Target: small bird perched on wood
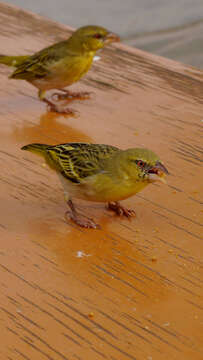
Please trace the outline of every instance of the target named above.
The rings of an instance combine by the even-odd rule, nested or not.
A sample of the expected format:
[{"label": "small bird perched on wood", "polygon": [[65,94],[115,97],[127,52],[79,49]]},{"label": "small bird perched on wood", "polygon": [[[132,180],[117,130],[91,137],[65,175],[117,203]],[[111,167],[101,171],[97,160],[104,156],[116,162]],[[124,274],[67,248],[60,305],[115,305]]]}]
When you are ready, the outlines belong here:
[{"label": "small bird perched on wood", "polygon": [[43,156],[50,167],[58,173],[63,186],[65,194],[65,198],[70,209],[70,218],[77,224],[83,227],[90,228],[96,228],[97,224],[91,219],[86,219],[76,211],[75,207],[71,198],[73,197],[86,200],[100,202],[108,202],[108,208],[121,216],[131,217],[135,214],[133,210],[127,209],[120,205],[119,201],[134,195],[140,191],[149,184],[156,181],[160,181],[165,182],[165,175],[169,173],[156,154],[149,150],[142,148],[135,148],[123,150],[113,146],[100,144],[76,143],[69,143],[53,146],[35,143],[23,146],[21,150],[27,150]]},{"label": "small bird perched on wood", "polygon": [[94,57],[97,50],[101,49],[112,42],[119,41],[119,37],[100,26],[84,26],[75,31],[69,39],[54,44],[32,55],[16,56],[12,56],[0,55],[0,63],[17,68],[9,77],[13,79],[22,79],[27,81],[39,89],[38,95],[40,99],[48,104],[50,110],[63,113],[70,113],[74,112],[66,108],[62,107],[44,96],[47,90],[56,89],[62,90],[64,94],[58,95],[58,100],[71,98],[76,99],[82,99],[89,95],[88,93],[72,93],[64,89],[66,87],[78,81],[90,68]]}]

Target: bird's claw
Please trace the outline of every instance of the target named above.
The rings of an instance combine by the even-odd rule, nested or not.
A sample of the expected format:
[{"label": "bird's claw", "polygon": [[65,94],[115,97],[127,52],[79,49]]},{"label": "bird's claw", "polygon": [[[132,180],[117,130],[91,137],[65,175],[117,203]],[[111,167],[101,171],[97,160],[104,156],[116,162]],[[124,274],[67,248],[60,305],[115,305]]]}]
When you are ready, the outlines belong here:
[{"label": "bird's claw", "polygon": [[51,95],[51,99],[54,101],[59,101],[60,99],[60,95],[62,95],[58,93],[54,93]]},{"label": "bird's claw", "polygon": [[68,108],[65,106],[58,104],[57,104],[46,98],[43,98],[42,101],[46,103],[48,107],[48,110],[51,111],[62,114],[75,115],[76,111],[72,109]]},{"label": "bird's claw", "polygon": [[62,114],[74,115],[77,111],[76,111],[72,109],[56,105],[57,104],[49,104],[48,106],[48,110],[51,111]]},{"label": "bird's claw", "polygon": [[75,223],[81,227],[86,228],[90,228],[97,229],[101,227],[92,220],[93,219],[87,218],[85,219],[83,215],[76,214],[70,213],[68,210],[65,214],[65,218],[67,219],[67,216]]},{"label": "bird's claw", "polygon": [[85,100],[90,98],[90,92],[72,92],[64,90],[62,90],[63,92],[63,94],[59,93],[53,93],[52,95],[52,99],[57,101],[64,100],[70,101],[77,100]]},{"label": "bird's claw", "polygon": [[136,214],[134,210],[130,209],[128,209],[124,207],[117,202],[110,202],[109,201],[107,209],[108,208],[110,210],[114,211],[117,215],[122,217],[124,216],[128,218],[136,216]]}]

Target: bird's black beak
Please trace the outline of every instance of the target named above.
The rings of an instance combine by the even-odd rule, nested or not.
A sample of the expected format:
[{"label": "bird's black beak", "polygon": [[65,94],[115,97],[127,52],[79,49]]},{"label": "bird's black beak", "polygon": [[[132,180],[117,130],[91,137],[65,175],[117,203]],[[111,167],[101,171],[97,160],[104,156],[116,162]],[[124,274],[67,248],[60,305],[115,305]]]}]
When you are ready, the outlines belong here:
[{"label": "bird's black beak", "polygon": [[105,38],[104,40],[105,44],[109,44],[113,42],[118,42],[120,41],[120,37],[114,33],[108,33]]},{"label": "bird's black beak", "polygon": [[153,182],[158,181],[160,181],[166,183],[165,176],[168,175],[169,175],[169,173],[165,166],[161,163],[158,160],[155,165],[155,166],[149,168],[148,171],[149,180]]}]

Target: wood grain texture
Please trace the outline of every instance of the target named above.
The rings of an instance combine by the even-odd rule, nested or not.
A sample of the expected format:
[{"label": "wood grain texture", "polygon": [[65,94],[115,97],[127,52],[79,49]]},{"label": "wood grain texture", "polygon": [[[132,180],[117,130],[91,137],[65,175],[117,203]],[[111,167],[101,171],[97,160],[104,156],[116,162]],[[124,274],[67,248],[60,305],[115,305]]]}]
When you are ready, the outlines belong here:
[{"label": "wood grain texture", "polygon": [[[8,80],[11,69],[0,65],[0,109],[1,133],[0,156],[1,168],[0,185],[1,189],[0,228],[0,320],[1,338],[0,359],[25,360],[89,360],[93,359],[126,360],[203,360],[202,224],[203,210],[201,201],[202,181],[202,168],[203,80],[202,73],[195,69],[118,44],[103,51],[101,61],[97,62],[85,78],[72,88],[92,91],[92,98],[87,101],[73,103],[72,107],[80,112],[76,118],[48,113],[44,105],[38,101],[35,88],[23,81]],[[102,230],[84,230],[64,220],[64,213],[66,209],[61,188],[56,175],[43,165],[40,158],[20,150],[21,146],[31,142],[43,142],[53,144],[74,141],[86,141],[113,144],[124,148],[138,146],[144,146],[156,151],[169,169],[168,186],[160,185],[149,187],[139,195],[126,201],[127,205],[136,209],[137,217],[131,221],[120,219],[107,211],[102,204],[78,203],[79,207],[101,224]],[[71,32],[68,28],[10,6],[0,4],[0,53],[15,54],[31,53],[67,36]],[[79,251],[85,253],[83,257],[77,257]]]}]

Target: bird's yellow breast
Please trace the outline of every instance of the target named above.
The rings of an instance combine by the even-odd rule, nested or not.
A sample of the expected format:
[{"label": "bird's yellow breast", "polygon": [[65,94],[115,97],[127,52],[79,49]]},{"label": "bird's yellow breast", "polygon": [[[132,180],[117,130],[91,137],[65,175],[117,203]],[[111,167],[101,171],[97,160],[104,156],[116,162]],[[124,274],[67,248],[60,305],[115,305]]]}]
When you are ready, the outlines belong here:
[{"label": "bird's yellow breast", "polygon": [[123,200],[134,195],[139,192],[150,183],[146,181],[139,181],[127,178],[125,179],[114,179],[104,174],[99,174],[94,176],[86,178],[79,187],[78,189],[81,196],[87,200],[102,202],[117,201]]},{"label": "bird's yellow breast", "polygon": [[91,54],[80,56],[68,56],[61,59],[55,63],[51,64],[48,68],[48,75],[41,79],[35,80],[31,83],[36,86],[42,90],[59,89],[65,88],[65,87],[70,85],[77,81],[88,71],[91,66],[93,59],[93,54],[89,53]]}]

